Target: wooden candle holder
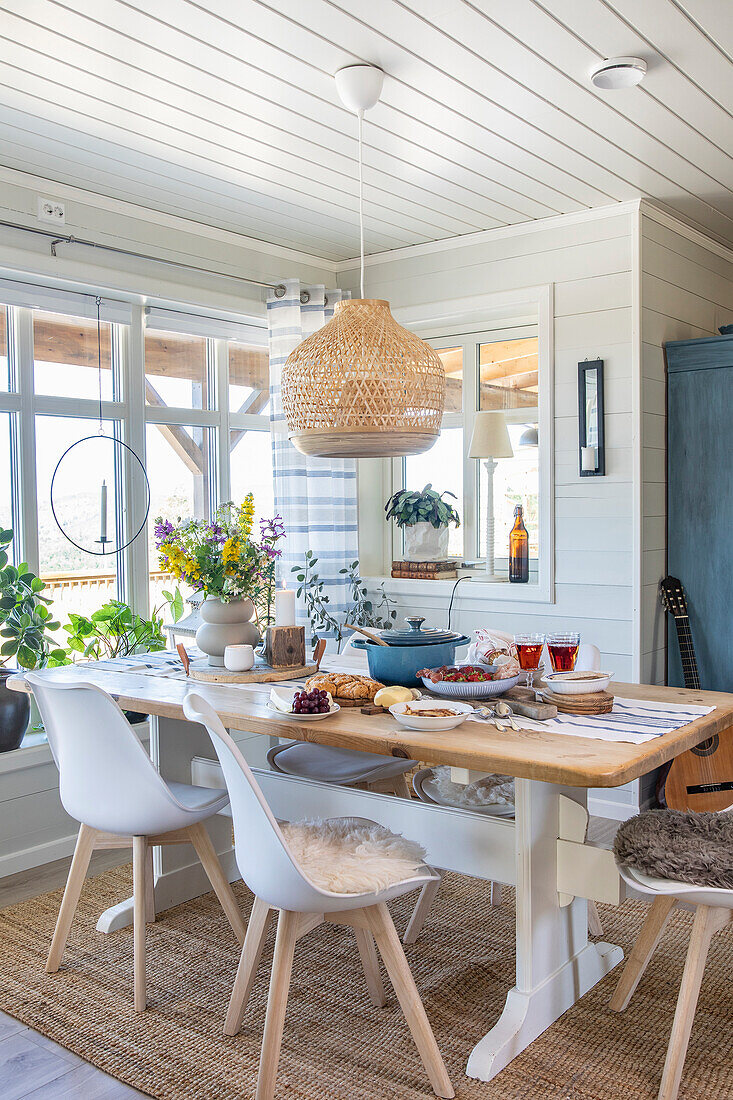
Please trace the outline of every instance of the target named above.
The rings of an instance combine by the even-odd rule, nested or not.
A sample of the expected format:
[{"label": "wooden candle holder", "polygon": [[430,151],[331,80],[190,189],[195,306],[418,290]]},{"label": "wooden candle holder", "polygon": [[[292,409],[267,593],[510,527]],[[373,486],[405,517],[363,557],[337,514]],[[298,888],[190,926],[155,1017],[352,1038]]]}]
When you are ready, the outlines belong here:
[{"label": "wooden candle holder", "polygon": [[302,666],[305,664],[305,628],[301,626],[295,626],[281,627],[271,626],[266,629],[265,646],[265,662],[273,668],[278,668]]}]

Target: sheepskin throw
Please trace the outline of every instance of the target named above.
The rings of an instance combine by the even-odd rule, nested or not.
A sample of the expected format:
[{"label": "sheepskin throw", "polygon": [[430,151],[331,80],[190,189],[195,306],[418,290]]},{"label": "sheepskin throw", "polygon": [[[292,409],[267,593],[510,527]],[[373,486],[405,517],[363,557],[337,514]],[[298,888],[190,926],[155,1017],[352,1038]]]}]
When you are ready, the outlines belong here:
[{"label": "sheepskin throw", "polygon": [[425,851],[420,845],[392,832],[378,824],[354,818],[338,818],[327,820],[312,820],[282,825],[282,829],[293,856],[309,879],[321,889],[335,893],[361,894],[382,890],[393,884],[412,877],[419,871],[424,861]]},{"label": "sheepskin throw", "polygon": [[617,862],[637,868],[648,875],[696,885],[733,889],[733,812],[709,813],[682,812],[668,809],[647,811],[626,821],[619,829],[615,839],[614,852]]}]

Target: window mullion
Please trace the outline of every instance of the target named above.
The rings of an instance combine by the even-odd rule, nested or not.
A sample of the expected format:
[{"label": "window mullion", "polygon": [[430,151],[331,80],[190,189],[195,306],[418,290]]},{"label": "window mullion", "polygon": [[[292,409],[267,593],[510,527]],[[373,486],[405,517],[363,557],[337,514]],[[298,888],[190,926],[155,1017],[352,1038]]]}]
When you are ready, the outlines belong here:
[{"label": "window mullion", "polygon": [[[126,398],[125,441],[140,459],[146,470],[145,409],[144,318],[143,306],[133,306],[130,326],[127,331],[121,368],[124,394]],[[125,573],[127,584],[125,597],[132,607],[141,614],[147,614],[150,602],[147,530],[144,530],[125,550]],[[142,524],[147,498],[147,489],[142,472],[137,462],[126,452],[124,464],[125,499],[127,503],[127,529],[131,534]]]},{"label": "window mullion", "polygon": [[36,429],[35,422],[34,387],[33,312],[29,309],[11,309],[12,327],[11,350],[15,363],[15,371],[20,399],[20,410],[18,416],[18,437],[17,464],[22,474],[22,491],[19,502],[21,535],[18,548],[19,558],[27,562],[32,571],[38,572],[39,566],[36,453]]},{"label": "window mullion", "polygon": [[218,339],[213,342],[213,369],[216,379],[216,389],[219,417],[215,432],[218,463],[217,499],[213,505],[232,500],[231,481],[230,414],[228,347],[228,342],[223,339]]}]

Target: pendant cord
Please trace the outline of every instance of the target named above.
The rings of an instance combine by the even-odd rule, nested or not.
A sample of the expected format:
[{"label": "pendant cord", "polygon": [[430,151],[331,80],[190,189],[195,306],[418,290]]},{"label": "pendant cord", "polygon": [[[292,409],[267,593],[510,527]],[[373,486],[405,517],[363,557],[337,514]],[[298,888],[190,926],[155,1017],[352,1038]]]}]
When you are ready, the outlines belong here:
[{"label": "pendant cord", "polygon": [[100,314],[101,302],[101,296],[96,296],[97,316],[98,359],[99,423],[99,435],[104,435],[103,422],[102,374],[101,330],[101,318]]},{"label": "pendant cord", "polygon": [[365,298],[364,283],[364,229],[363,206],[363,146],[362,142],[363,120],[363,111],[358,111],[358,149],[359,171],[359,216],[360,238],[360,277],[361,299]]}]

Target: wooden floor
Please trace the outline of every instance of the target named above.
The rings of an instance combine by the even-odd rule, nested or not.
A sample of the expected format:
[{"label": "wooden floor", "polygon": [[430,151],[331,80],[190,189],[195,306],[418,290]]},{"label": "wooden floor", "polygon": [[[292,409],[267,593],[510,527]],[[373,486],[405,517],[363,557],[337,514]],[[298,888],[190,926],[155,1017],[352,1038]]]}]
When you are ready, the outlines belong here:
[{"label": "wooden floor", "polygon": [[[4,1100],[131,1100],[145,1095],[115,1080],[72,1053],[0,1011],[0,1097]],[[64,886],[70,863],[69,857],[0,880],[0,909]],[[611,848],[619,822],[591,817],[588,835],[589,841],[599,847]],[[102,851],[93,854],[90,866],[90,875],[98,874],[109,868],[131,860],[131,852],[125,851]]]}]

